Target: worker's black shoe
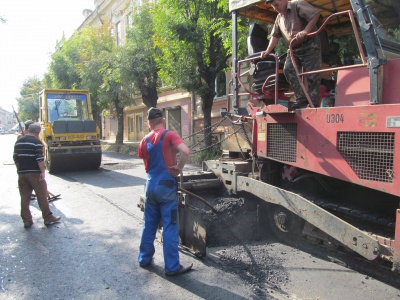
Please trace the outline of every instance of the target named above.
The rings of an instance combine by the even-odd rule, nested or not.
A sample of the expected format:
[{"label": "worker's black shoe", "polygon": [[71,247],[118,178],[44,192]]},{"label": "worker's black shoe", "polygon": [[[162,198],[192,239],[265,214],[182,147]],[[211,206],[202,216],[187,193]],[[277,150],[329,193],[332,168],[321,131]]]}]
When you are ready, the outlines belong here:
[{"label": "worker's black shoe", "polygon": [[145,268],[149,266],[153,263],[153,258],[151,261],[147,263],[141,262],[139,262],[139,266],[143,268]]},{"label": "worker's black shoe", "polygon": [[33,222],[24,222],[24,228],[30,228],[33,224]]},{"label": "worker's black shoe", "polygon": [[60,222],[58,221],[62,218],[60,216],[56,216],[52,215],[51,217],[45,220],[44,219],[44,224],[47,225],[51,225],[55,223]]},{"label": "worker's black shoe", "polygon": [[188,265],[190,266],[184,267],[181,265],[180,264],[180,268],[176,271],[164,273],[168,276],[172,276],[182,274],[187,272],[191,270],[193,265],[193,264]]}]

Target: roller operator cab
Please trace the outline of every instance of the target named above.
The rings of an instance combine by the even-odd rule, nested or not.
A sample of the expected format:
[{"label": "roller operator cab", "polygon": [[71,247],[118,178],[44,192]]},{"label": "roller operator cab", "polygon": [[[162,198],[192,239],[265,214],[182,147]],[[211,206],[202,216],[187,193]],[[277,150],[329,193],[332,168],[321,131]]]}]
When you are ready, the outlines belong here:
[{"label": "roller operator cab", "polygon": [[51,173],[80,170],[94,170],[100,167],[102,154],[100,140],[100,130],[93,118],[91,109],[90,96],[89,92],[85,90],[51,89],[44,89],[40,94],[40,122],[42,126],[41,139],[44,145],[44,151],[47,169]]},{"label": "roller operator cab", "polygon": [[[204,170],[211,170],[220,178],[230,193],[243,191],[256,195],[266,203],[270,221],[281,234],[296,233],[326,245],[343,245],[371,261],[381,259],[389,261],[396,272],[400,270],[400,137],[400,25],[400,2],[396,0],[306,0],[321,11],[319,29],[308,36],[320,35],[322,46],[322,68],[313,72],[321,74],[320,100],[317,106],[310,99],[307,90],[306,73],[294,63],[295,69],[309,103],[308,107],[292,110],[291,105],[295,100],[282,70],[284,59],[291,59],[293,46],[289,45],[287,53],[274,53],[263,59],[260,52],[267,48],[269,32],[265,32],[266,24],[273,24],[277,14],[270,4],[256,0],[229,0],[229,7],[232,14],[233,60],[231,100],[228,104],[228,114],[236,123],[247,122],[251,129],[247,161],[239,162],[226,156],[219,160],[204,162]],[[251,24],[248,36],[248,57],[238,58],[238,30],[241,19],[246,19]],[[358,52],[348,57],[338,57],[347,50],[334,41],[339,37],[351,38]],[[325,198],[317,198],[315,193],[298,193],[311,180],[324,191]],[[342,192],[338,200],[331,200]],[[233,148],[224,148],[232,152]]]}]

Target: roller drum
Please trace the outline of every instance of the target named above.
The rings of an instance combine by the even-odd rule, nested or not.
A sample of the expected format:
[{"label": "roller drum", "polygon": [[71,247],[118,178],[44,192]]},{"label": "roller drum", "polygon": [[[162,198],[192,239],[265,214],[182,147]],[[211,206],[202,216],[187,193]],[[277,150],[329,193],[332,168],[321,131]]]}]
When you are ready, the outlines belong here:
[{"label": "roller drum", "polygon": [[100,167],[102,154],[100,148],[95,148],[96,151],[86,152],[80,152],[58,153],[52,151],[48,152],[47,161],[47,167],[50,173],[54,173],[70,171],[75,171],[96,170]]}]

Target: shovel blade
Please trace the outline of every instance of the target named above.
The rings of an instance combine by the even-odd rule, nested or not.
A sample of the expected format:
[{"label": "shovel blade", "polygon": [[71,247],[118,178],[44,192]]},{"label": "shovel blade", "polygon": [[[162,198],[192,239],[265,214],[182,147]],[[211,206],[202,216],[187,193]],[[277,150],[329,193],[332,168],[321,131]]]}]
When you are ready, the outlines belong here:
[{"label": "shovel blade", "polygon": [[204,257],[206,254],[206,228],[205,223],[203,220],[201,212],[197,209],[188,205],[179,207],[179,214],[180,236],[183,247],[184,246],[197,257]]}]

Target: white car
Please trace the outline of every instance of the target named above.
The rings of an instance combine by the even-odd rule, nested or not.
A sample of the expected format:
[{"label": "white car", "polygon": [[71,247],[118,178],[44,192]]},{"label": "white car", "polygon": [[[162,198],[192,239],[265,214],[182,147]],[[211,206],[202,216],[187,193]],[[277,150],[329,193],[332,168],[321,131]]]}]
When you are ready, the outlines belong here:
[{"label": "white car", "polygon": [[[19,125],[17,124],[16,124],[8,130],[10,134],[11,133],[17,133],[21,131],[21,129]],[[24,124],[22,121],[21,124],[22,129],[24,129]]]}]

